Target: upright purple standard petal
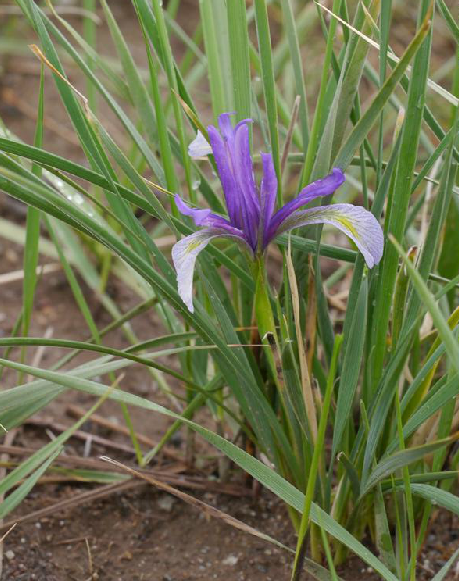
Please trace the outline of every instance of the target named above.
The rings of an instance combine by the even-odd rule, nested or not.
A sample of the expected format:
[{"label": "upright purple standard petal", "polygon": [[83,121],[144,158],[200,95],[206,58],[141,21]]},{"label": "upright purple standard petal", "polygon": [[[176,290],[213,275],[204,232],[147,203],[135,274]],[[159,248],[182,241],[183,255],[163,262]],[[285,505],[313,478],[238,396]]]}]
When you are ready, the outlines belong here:
[{"label": "upright purple standard petal", "polygon": [[355,244],[364,257],[368,267],[371,268],[380,261],[383,253],[384,243],[384,236],[380,225],[374,216],[368,211],[362,207],[344,203],[317,207],[301,211],[296,211],[284,220],[275,234],[275,236],[295,228],[311,224],[331,224],[346,234]]},{"label": "upright purple standard petal", "polygon": [[250,151],[250,143],[249,130],[247,122],[241,122],[235,127],[234,138],[231,154],[233,163],[233,169],[241,194],[241,198],[245,206],[244,219],[244,229],[247,235],[252,241],[255,246],[257,242],[257,233],[260,217],[260,201],[257,192],[254,176],[252,159]]},{"label": "upright purple standard petal", "polygon": [[315,181],[304,188],[297,197],[283,206],[273,217],[269,226],[268,241],[272,240],[275,233],[283,221],[296,210],[312,201],[318,197],[326,196],[332,194],[336,189],[340,187],[345,180],[344,174],[340,168],[334,168],[331,173],[324,178]]},{"label": "upright purple standard petal", "polygon": [[242,229],[242,221],[240,207],[240,192],[234,176],[232,170],[225,142],[217,129],[209,125],[208,130],[209,138],[212,148],[213,153],[224,194],[230,222],[237,228]]},{"label": "upright purple standard petal", "polygon": [[234,135],[234,130],[231,119],[235,112],[231,113],[224,113],[219,116],[218,121],[220,132],[224,140],[231,140]]},{"label": "upright purple standard petal", "polygon": [[278,182],[273,162],[272,155],[267,153],[261,153],[263,169],[263,176],[260,188],[260,202],[261,208],[260,231],[262,247],[266,246],[268,238],[268,230],[274,210],[276,199],[278,184]]},{"label": "upright purple standard petal", "polygon": [[260,205],[253,173],[252,159],[250,153],[250,148],[248,124],[251,120],[240,121],[233,129],[229,113],[219,116],[220,133],[213,125],[208,127],[209,137],[225,197],[231,224],[237,228],[243,231],[253,250],[256,249],[258,238],[258,230],[260,218]]}]

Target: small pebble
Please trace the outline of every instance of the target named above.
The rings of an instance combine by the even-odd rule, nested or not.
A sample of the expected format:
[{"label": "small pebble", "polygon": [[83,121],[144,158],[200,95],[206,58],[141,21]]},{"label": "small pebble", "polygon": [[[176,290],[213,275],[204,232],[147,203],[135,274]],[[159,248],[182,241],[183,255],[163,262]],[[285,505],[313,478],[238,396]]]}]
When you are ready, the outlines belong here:
[{"label": "small pebble", "polygon": [[164,511],[167,512],[171,512],[173,506],[176,501],[175,500],[172,496],[167,495],[160,497],[157,501],[157,505],[159,509]]},{"label": "small pebble", "polygon": [[7,552],[6,550],[5,557],[10,561],[14,559],[15,555],[13,551],[12,550],[8,550]]},{"label": "small pebble", "polygon": [[222,562],[223,565],[235,566],[238,562],[238,557],[234,555],[228,555]]}]

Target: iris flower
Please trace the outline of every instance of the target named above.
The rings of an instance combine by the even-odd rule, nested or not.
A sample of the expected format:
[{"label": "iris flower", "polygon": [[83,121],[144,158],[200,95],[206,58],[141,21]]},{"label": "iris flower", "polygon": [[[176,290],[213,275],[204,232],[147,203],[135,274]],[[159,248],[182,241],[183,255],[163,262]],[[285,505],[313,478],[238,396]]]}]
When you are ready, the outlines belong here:
[{"label": "iris flower", "polygon": [[228,211],[228,219],[213,213],[208,209],[196,209],[187,205],[178,195],[174,198],[181,215],[190,216],[201,229],[177,242],[172,249],[172,258],[177,274],[179,294],[189,310],[193,313],[192,292],[193,275],[197,256],[214,238],[225,238],[235,240],[253,259],[263,254],[269,243],[279,235],[292,229],[311,224],[331,224],[346,234],[355,244],[365,259],[367,265],[370,269],[381,260],[384,242],[381,227],[373,215],[362,207],[344,203],[302,209],[309,203],[319,197],[330,195],[346,180],[341,169],[335,167],[329,175],[306,186],[296,197],[275,212],[278,183],[271,154],[261,153],[263,176],[259,188],[255,182],[252,159],[250,153],[249,128],[250,119],[243,120],[233,127],[230,114],[226,113],[219,116],[219,130],[213,126],[208,126],[209,144],[200,132],[188,148],[192,158],[201,158],[213,152]]}]

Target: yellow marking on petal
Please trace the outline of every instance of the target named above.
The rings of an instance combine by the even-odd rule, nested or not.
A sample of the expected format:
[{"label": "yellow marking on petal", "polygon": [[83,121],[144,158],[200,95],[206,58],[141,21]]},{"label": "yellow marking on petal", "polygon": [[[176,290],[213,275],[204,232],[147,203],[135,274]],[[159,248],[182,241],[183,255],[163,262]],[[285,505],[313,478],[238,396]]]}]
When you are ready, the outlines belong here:
[{"label": "yellow marking on petal", "polygon": [[360,235],[359,234],[352,222],[346,217],[340,214],[334,214],[332,217],[338,222],[342,224],[355,238],[360,239]]},{"label": "yellow marking on petal", "polygon": [[204,240],[198,240],[190,243],[186,248],[186,252],[187,254],[198,248],[202,245],[203,241]]}]

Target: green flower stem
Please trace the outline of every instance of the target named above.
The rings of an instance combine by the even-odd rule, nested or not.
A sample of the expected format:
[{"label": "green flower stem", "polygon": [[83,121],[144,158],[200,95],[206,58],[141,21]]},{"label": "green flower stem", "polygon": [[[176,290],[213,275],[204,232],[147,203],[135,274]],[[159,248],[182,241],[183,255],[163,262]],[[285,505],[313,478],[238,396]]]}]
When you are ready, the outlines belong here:
[{"label": "green flower stem", "polygon": [[274,318],[269,297],[264,260],[264,256],[260,255],[252,262],[253,266],[253,273],[256,284],[255,307],[255,316],[261,339],[263,340],[271,335],[278,346],[278,339],[275,326]]},{"label": "green flower stem", "polygon": [[[258,255],[252,262],[253,275],[256,282],[256,290],[254,307],[255,315],[255,319],[271,376],[282,402],[285,411],[289,408],[283,380],[279,375],[275,357],[276,351],[280,357],[281,350],[280,343],[276,328],[270,299],[263,255]],[[286,412],[284,421],[286,426],[285,431],[291,441],[296,442],[293,427]],[[297,447],[294,448],[298,458],[300,453]],[[296,474],[298,479],[300,474]]]},{"label": "green flower stem", "polygon": [[299,531],[295,558],[291,580],[298,581],[301,573],[305,552],[305,538],[310,519],[310,514],[319,467],[319,463],[322,456],[324,445],[325,435],[333,390],[338,356],[342,342],[342,336],[337,335],[335,339],[329,375],[320,418],[317,439],[310,468],[308,481],[307,483],[301,522]]}]

